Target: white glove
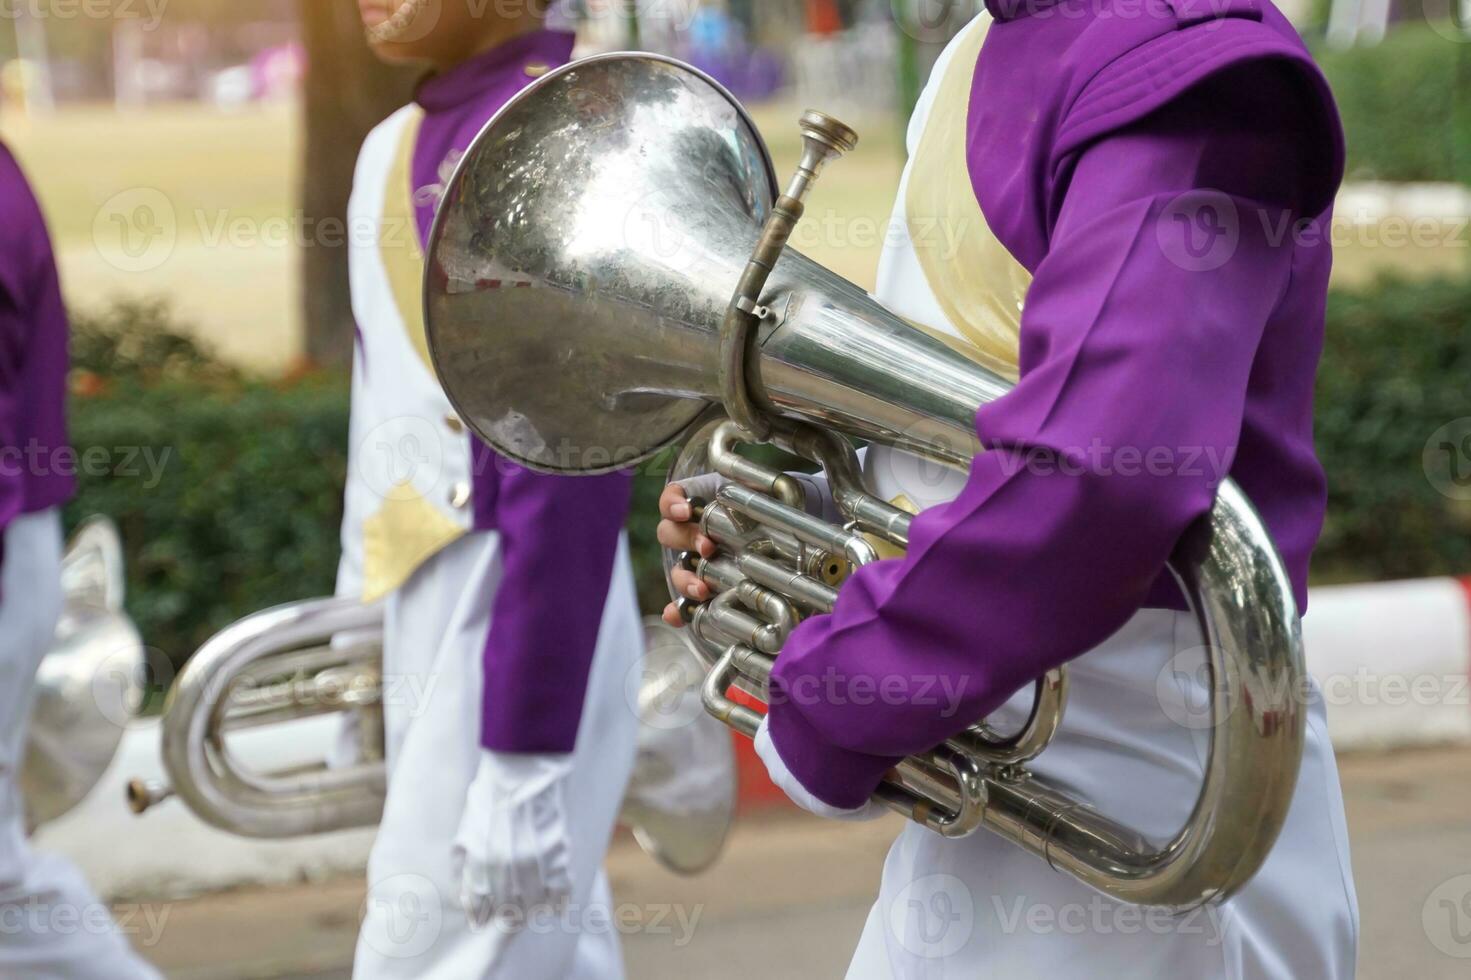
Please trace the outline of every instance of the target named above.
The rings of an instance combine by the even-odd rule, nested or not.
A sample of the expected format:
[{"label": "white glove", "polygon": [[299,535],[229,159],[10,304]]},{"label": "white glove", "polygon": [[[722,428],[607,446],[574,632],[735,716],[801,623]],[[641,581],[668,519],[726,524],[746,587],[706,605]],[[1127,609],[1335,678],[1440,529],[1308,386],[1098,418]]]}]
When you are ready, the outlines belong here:
[{"label": "white glove", "polygon": [[572,771],[571,754],[541,755],[484,751],[467,797],[464,813],[451,851],[454,874],[461,882],[460,901],[473,928],[485,927],[497,913],[517,913],[522,920],[532,908],[542,906],[560,907],[571,896],[570,851],[565,785]]},{"label": "white glove", "polygon": [[810,813],[823,818],[846,821],[864,821],[876,819],[887,813],[887,808],[872,799],[855,809],[844,809],[832,806],[822,801],[809,792],[790,771],[782,760],[769,733],[768,720],[762,719],[755,738],[755,750],[765,765],[771,779],[796,805]]}]

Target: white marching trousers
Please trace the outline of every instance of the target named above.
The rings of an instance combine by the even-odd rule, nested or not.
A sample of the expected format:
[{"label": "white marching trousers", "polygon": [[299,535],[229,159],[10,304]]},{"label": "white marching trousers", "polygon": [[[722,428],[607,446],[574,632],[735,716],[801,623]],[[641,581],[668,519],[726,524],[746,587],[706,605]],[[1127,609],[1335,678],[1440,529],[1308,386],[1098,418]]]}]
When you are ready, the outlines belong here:
[{"label": "white marching trousers", "polygon": [[621,539],[588,684],[567,793],[573,893],[562,915],[543,908],[514,931],[496,923],[472,931],[458,902],[460,885],[451,870],[451,849],[479,758],[484,644],[501,567],[496,533],[467,534],[428,561],[387,600],[384,681],[389,795],[369,862],[368,892],[353,970],[356,979],[409,978],[425,980],[619,980],[623,975],[620,944],[612,923],[613,903],[602,865],[636,753],[637,714],[624,695],[626,677],[640,668],[643,642],[626,539]]},{"label": "white marching trousers", "polygon": [[61,605],[60,567],[62,547],[60,517],[55,509],[20,515],[4,530],[4,557],[0,575],[0,976],[8,980],[147,980],[160,975],[138,957],[117,930],[106,905],[93,893],[79,870],[62,857],[34,852],[26,838],[18,775],[26,744],[26,721],[34,691],[36,670],[52,644]]},{"label": "white marching trousers", "polygon": [[[1110,980],[1161,978],[1197,980],[1340,980],[1354,976],[1358,921],[1341,793],[1322,702],[1313,688],[1302,767],[1285,827],[1258,875],[1228,902],[1177,918],[1109,901],[988,830],[952,841],[909,823],[886,859],[879,900],[873,905],[847,976],[851,980],[970,980],[984,977]],[[1197,797],[1206,753],[1206,691],[1198,630],[1186,614],[1145,609],[1102,645],[1070,664],[1069,700],[1058,735],[1031,767],[1048,780],[1156,841],[1167,840],[1184,824]],[[997,715],[1010,728],[1020,724],[1032,701],[1028,687]]]}]

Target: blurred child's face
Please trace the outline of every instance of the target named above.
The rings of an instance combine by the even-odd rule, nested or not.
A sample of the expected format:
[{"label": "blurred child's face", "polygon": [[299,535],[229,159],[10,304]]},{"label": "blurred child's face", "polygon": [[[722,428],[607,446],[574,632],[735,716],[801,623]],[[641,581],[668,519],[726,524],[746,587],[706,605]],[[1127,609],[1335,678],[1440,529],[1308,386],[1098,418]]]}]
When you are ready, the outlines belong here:
[{"label": "blurred child's face", "polygon": [[383,60],[396,63],[427,63],[442,67],[454,64],[534,23],[537,19],[533,11],[541,8],[535,0],[516,2],[476,2],[472,0],[357,0],[370,47]]}]

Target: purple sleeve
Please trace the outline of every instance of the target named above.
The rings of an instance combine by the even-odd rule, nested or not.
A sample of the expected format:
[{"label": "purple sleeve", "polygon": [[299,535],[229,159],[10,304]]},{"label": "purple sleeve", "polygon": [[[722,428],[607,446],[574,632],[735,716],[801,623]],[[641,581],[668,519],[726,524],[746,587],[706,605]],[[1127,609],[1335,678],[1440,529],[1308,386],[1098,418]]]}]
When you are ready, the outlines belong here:
[{"label": "purple sleeve", "polygon": [[0,276],[0,568],[4,560],[4,532],[23,507],[24,452],[19,443],[19,405],[21,398],[20,386],[28,331],[27,322],[11,289]]},{"label": "purple sleeve", "polygon": [[[1280,222],[1317,180],[1303,163],[1291,89],[1274,90],[1271,66],[1258,65],[1247,78],[1221,78],[1076,154],[1045,259],[1037,267],[1023,316],[1020,383],[1009,395],[980,409],[975,423],[983,445],[961,496],[916,518],[907,556],[863,567],[845,586],[834,613],[805,621],[791,636],[773,672],[769,729],[782,757],[803,785],[830,805],[853,808],[867,798],[891,765],[964,729],[1045,671],[1091,649],[1116,630],[1141,606],[1183,529],[1209,509],[1239,437],[1250,370],[1265,324],[1288,284],[1293,247]],[[1233,212],[1237,231],[1222,238],[1216,231]]]},{"label": "purple sleeve", "polygon": [[[574,749],[591,663],[631,494],[632,478],[622,472],[594,477],[553,476],[535,473],[496,457],[491,464],[499,469],[494,525],[499,530],[502,577],[495,596],[484,654],[484,691],[481,745],[488,750],[524,753],[563,753]],[[489,449],[476,454],[491,457]]]},{"label": "purple sleeve", "polygon": [[[20,513],[38,511],[63,504],[75,491],[75,467],[67,462],[66,395],[68,368],[68,323],[49,237],[37,202],[22,171],[7,148],[0,144],[0,532]],[[0,565],[4,557],[4,533],[0,533]]]}]

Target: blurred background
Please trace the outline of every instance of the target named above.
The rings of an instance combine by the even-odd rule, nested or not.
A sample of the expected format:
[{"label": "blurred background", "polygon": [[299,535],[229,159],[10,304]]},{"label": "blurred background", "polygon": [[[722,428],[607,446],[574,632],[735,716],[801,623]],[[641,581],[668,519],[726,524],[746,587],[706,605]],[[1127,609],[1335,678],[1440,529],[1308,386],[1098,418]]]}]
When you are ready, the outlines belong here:
[{"label": "blurred background", "polygon": [[[72,431],[82,464],[81,492],[69,515],[111,514],[126,539],[130,612],[157,655],[156,688],[216,629],[268,605],[332,592],[347,440],[347,363],[351,348],[344,217],[353,164],[363,134],[411,95],[415,73],[382,67],[365,51],[354,0],[25,0],[0,17],[0,132],[29,172],[48,216],[74,321]],[[1330,516],[1314,567],[1318,585],[1348,606],[1380,609],[1374,583],[1435,583],[1437,605],[1407,607],[1405,632],[1373,612],[1383,663],[1442,644],[1431,673],[1465,675],[1471,635],[1458,580],[1471,564],[1471,0],[1280,0],[1328,73],[1348,132],[1349,176],[1335,211],[1336,261],[1318,400],[1318,448],[1330,475]],[[577,26],[580,54],[635,47],[677,55],[712,73],[749,105],[784,173],[797,157],[796,115],[807,105],[836,113],[861,133],[861,146],[826,175],[811,206],[828,220],[797,235],[797,248],[869,288],[904,157],[903,127],[935,56],[981,4],[956,0],[573,0],[559,14]],[[1466,716],[1394,736],[1344,734],[1342,744],[1365,919],[1365,976],[1413,962],[1417,976],[1466,976],[1471,938],[1471,874],[1470,703],[1447,680],[1433,708],[1407,715]],[[648,931],[628,940],[632,976],[711,976],[765,942],[801,975],[840,974],[872,893],[891,825],[837,830],[787,818],[755,789],[726,863],[703,880],[654,879],[634,851],[614,851],[615,887],[711,909],[706,936],[684,947]],[[258,869],[217,877],[109,872],[101,842],[74,822],[53,832],[123,905],[174,916],[147,950],[177,977],[342,975],[362,895],[352,873],[362,842],[324,845],[320,861],[265,850]],[[633,528],[648,542],[659,467],[643,474]],[[644,604],[663,603],[656,555],[639,554]],[[1451,882],[1453,917],[1442,931],[1429,895]],[[749,882],[752,868],[789,882],[779,901]],[[225,886],[238,890],[181,903],[176,896]],[[108,447],[106,466],[87,466],[89,446]],[[305,877],[313,887],[260,892]]]}]

